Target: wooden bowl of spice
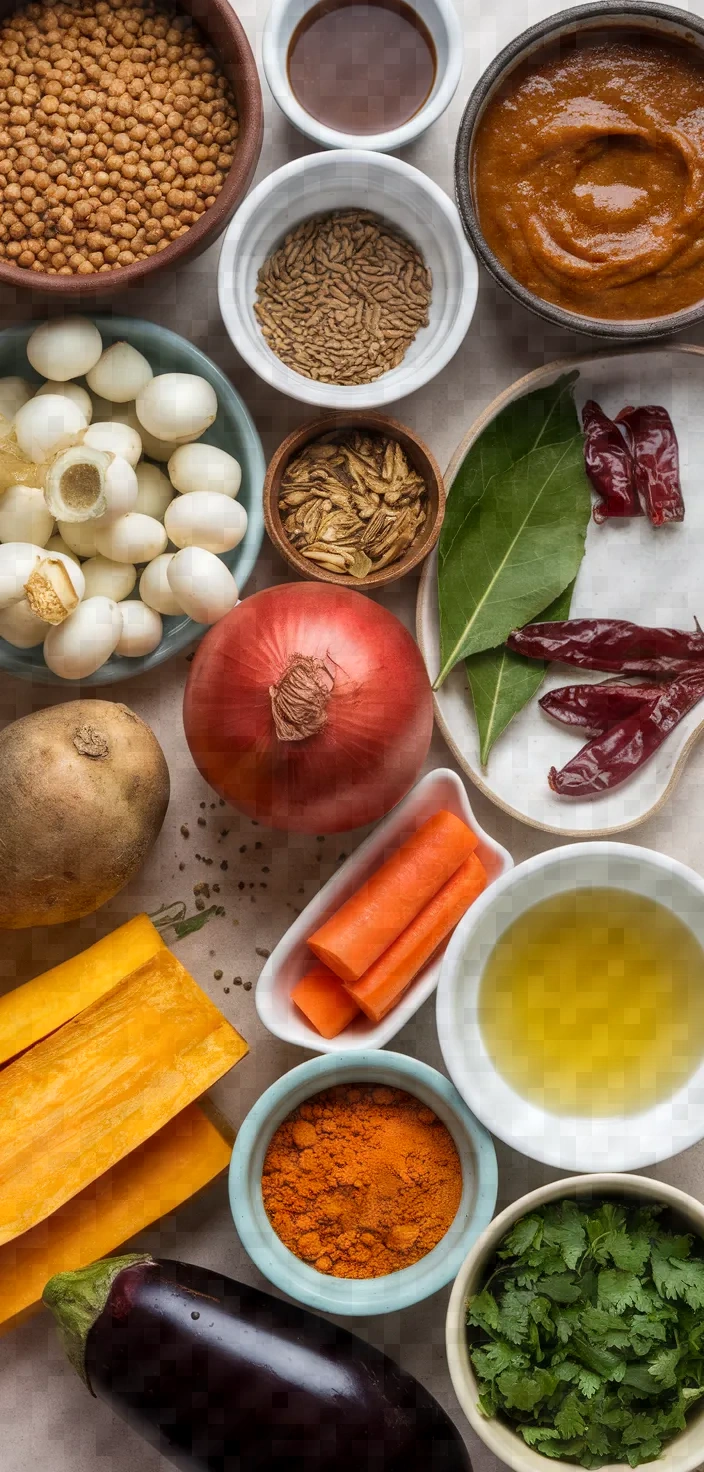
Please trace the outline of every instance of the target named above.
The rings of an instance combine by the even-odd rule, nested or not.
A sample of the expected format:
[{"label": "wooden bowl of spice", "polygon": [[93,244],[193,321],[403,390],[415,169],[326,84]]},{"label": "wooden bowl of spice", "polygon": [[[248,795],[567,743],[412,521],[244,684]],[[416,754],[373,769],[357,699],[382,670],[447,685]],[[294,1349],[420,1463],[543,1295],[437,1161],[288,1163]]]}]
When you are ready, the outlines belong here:
[{"label": "wooden bowl of spice", "polygon": [[496,1157],[491,1138],[465,1106],[449,1081],[429,1066],[405,1055],[372,1050],[352,1055],[328,1055],[305,1062],[274,1083],[255,1104],[238,1132],[230,1172],[230,1203],[239,1238],[256,1265],[278,1288],[314,1309],[347,1315],[379,1314],[404,1308],[434,1293],[449,1281],[493,1214],[497,1185]]},{"label": "wooden bowl of spice", "polygon": [[382,587],[400,578],[424,561],[439,537],[445,510],[445,490],[442,474],[429,448],[410,428],[376,411],[341,411],[303,424],[282,442],[269,464],[264,489],[264,513],[267,532],[282,556],[302,577],[363,590]]},{"label": "wooden bowl of spice", "polygon": [[249,186],[260,153],[263,133],[262,97],[255,60],[242,26],[227,0],[136,0],[128,7],[117,0],[43,0],[16,6],[0,0],[0,80],[7,103],[0,127],[0,282],[71,302],[88,295],[106,296],[201,252],[221,234]]}]

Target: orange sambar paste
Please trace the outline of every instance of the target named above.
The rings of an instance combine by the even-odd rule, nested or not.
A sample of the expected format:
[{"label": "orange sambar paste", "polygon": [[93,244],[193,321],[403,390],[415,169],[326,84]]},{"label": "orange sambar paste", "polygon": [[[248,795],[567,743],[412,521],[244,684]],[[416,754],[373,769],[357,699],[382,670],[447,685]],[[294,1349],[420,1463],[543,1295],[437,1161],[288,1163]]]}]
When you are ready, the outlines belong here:
[{"label": "orange sambar paste", "polygon": [[590,34],[538,54],[510,75],[490,99],[476,131],[471,164],[474,199],[484,237],[498,259],[519,283],[545,300],[581,314],[602,319],[655,319],[691,306],[704,298],[704,67],[693,47],[647,38],[635,32],[619,32],[606,39]]}]

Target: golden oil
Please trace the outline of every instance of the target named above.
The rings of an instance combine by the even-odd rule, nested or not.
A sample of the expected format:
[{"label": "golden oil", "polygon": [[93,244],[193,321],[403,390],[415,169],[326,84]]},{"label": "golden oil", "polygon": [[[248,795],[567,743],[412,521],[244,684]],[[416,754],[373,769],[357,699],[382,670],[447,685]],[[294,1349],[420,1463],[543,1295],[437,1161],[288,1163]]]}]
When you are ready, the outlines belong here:
[{"label": "golden oil", "polygon": [[553,1113],[601,1116],[632,1114],[651,1107],[672,1095],[692,1074],[704,1055],[704,951],[686,924],[669,909],[648,898],[613,888],[586,888],[553,895],[519,916],[500,938],[490,956],[479,986],[479,1021],[486,1048],[498,1072],[522,1097]]}]

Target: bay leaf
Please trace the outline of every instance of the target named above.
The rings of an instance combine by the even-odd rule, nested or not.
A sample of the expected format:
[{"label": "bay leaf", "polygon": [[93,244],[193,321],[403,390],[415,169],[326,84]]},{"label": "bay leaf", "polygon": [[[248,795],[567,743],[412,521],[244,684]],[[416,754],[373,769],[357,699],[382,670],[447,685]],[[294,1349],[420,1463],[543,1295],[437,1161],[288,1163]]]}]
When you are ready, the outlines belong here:
[{"label": "bay leaf", "polygon": [[434,688],[438,688],[459,659],[501,645],[513,629],[533,620],[574,579],[582,557],[592,500],[583,462],[583,441],[572,393],[575,373],[508,406],[479,437],[469,452],[452,488],[439,548],[438,584],[441,636],[441,669]]},{"label": "bay leaf", "polygon": [[[510,722],[537,692],[544,679],[548,666],[547,662],[531,660],[513,652],[505,644],[497,648],[480,652],[466,658],[466,668],[480,740],[480,758],[482,766],[486,766],[491,748]],[[569,617],[570,608],[574,585],[573,581],[540,615],[540,621],[552,621]]]}]

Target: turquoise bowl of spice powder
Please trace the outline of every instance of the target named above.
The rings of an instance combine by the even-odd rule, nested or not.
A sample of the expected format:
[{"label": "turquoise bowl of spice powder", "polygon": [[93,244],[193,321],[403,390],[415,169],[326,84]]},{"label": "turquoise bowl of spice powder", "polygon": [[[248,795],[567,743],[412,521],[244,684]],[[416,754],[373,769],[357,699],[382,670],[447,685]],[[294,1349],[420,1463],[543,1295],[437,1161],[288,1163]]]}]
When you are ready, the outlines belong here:
[{"label": "turquoise bowl of spice powder", "polygon": [[[280,1290],[314,1310],[350,1316],[383,1314],[408,1307],[434,1294],[454,1277],[467,1253],[492,1218],[497,1194],[497,1161],[491,1137],[470,1112],[449,1080],[428,1065],[405,1055],[380,1050],[345,1054],[328,1054],[303,1063],[273,1084],[255,1104],[239,1130],[232,1157],[229,1181],[230,1208],[240,1240],[256,1266]],[[325,1090],[366,1086],[384,1090],[399,1090],[418,1100],[448,1130],[458,1155],[461,1173],[461,1195],[453,1221],[436,1246],[409,1266],[372,1278],[346,1278],[318,1269],[289,1250],[273,1228],[265,1207],[262,1183],[265,1160],[272,1137],[290,1114]]]}]

